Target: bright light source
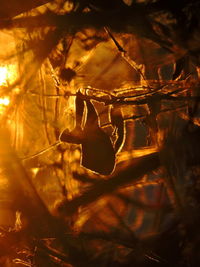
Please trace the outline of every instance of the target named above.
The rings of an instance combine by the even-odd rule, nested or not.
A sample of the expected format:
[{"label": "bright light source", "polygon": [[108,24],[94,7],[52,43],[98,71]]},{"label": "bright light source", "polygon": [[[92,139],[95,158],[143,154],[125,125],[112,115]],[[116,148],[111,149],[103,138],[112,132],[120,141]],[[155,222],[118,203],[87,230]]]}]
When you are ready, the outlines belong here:
[{"label": "bright light source", "polygon": [[10,101],[8,97],[4,97],[6,98],[0,98],[0,105],[7,106],[9,105]]},{"label": "bright light source", "polygon": [[3,97],[1,98],[0,99],[0,115],[1,115],[5,112],[6,108],[10,103],[10,99],[7,97]]},{"label": "bright light source", "polygon": [[[15,64],[7,64],[9,65],[4,65],[0,66],[0,96],[1,94],[1,87],[6,87],[13,83],[17,78],[17,65]],[[6,96],[1,96],[0,99],[0,115],[1,115],[5,112],[6,108],[10,103],[10,98]]]},{"label": "bright light source", "polygon": [[7,77],[8,73],[8,69],[5,67],[0,67],[0,85],[6,85]]},{"label": "bright light source", "polygon": [[17,68],[17,64],[9,64],[5,66],[0,66],[0,86],[8,86],[8,85],[13,83],[17,78],[18,72]]}]

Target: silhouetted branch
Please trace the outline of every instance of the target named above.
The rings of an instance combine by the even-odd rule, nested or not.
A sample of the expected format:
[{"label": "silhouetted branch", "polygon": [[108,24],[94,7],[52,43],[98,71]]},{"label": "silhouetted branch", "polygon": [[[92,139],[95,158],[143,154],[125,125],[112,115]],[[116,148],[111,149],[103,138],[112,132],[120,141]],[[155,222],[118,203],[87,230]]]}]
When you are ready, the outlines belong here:
[{"label": "silhouetted branch", "polygon": [[129,166],[125,169],[116,173],[114,172],[108,180],[102,180],[96,183],[88,190],[84,194],[80,196],[75,198],[69,202],[61,204],[58,208],[64,212],[68,216],[69,216],[77,212],[77,210],[80,206],[84,206],[89,204],[93,202],[103,196],[113,192],[113,191],[118,189],[122,186],[130,183],[134,181],[134,182],[140,179],[147,173],[158,168],[160,165],[159,154],[156,152],[149,155],[133,160],[129,162]]}]

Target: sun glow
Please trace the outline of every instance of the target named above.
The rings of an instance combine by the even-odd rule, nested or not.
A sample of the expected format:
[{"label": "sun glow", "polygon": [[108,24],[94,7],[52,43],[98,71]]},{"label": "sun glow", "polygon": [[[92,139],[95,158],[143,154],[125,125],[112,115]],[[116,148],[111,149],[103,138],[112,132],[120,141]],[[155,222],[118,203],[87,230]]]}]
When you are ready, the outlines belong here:
[{"label": "sun glow", "polygon": [[7,75],[8,72],[6,67],[0,67],[0,85],[6,85]]},{"label": "sun glow", "polygon": [[[8,65],[0,66],[0,94],[1,92],[1,87],[5,87],[14,82],[16,78],[17,75],[16,66],[12,64]],[[10,103],[10,98],[7,96],[4,96],[0,97],[0,114],[1,114],[5,111],[6,105],[7,107]]]},{"label": "sun glow", "polygon": [[0,98],[0,105],[7,106],[10,104],[10,101],[8,97],[3,97],[5,98]]},{"label": "sun glow", "polygon": [[0,99],[0,115],[1,115],[5,112],[6,108],[10,103],[10,101],[9,97],[3,97],[1,98]]},{"label": "sun glow", "polygon": [[8,85],[13,83],[16,80],[17,76],[17,66],[14,64],[8,64],[10,65],[0,66],[0,86],[8,86]]},{"label": "sun glow", "polygon": [[[1,93],[1,87],[7,87],[15,82],[17,78],[17,73],[18,73],[17,69],[17,65],[15,64],[10,64],[6,65],[0,66],[0,95]],[[7,96],[3,96],[1,97],[0,98],[0,112],[1,114],[4,110],[4,108],[10,104],[10,98]]]}]

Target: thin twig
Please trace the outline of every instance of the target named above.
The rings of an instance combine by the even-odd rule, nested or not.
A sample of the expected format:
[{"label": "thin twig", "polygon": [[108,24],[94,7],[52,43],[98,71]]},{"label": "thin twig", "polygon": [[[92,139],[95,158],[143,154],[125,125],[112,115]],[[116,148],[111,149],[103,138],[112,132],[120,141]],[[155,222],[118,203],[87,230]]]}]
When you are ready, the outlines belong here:
[{"label": "thin twig", "polygon": [[62,143],[61,141],[58,141],[54,143],[47,148],[44,149],[34,154],[21,158],[19,159],[23,161],[31,159],[39,156],[49,151],[53,148],[56,147]]},{"label": "thin twig", "polygon": [[108,27],[104,27],[105,30],[112,40],[116,46],[121,55],[125,60],[134,70],[138,72],[147,85],[147,89],[148,87],[150,90],[150,86],[149,86],[147,81],[144,75],[141,70],[140,66],[139,66],[128,56],[127,52],[119,43],[116,39],[111,32]]}]

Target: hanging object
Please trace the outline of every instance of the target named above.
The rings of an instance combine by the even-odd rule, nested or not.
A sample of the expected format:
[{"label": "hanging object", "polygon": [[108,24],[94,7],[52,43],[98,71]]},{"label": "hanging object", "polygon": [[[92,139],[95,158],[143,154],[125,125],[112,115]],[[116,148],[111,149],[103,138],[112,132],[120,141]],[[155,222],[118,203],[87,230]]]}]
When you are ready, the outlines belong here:
[{"label": "hanging object", "polygon": [[[60,141],[78,144],[82,144],[82,159],[81,164],[85,167],[100,174],[105,175],[109,175],[113,171],[115,164],[115,152],[111,141],[109,136],[99,127],[98,122],[98,116],[93,105],[90,100],[84,100],[83,100],[82,94],[78,91],[76,98],[76,126],[71,132],[67,129],[63,131],[60,137]],[[82,124],[84,109],[84,101],[86,102],[87,115],[86,122],[82,130]]]}]

